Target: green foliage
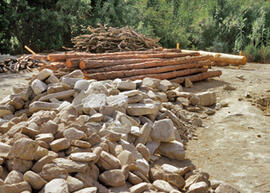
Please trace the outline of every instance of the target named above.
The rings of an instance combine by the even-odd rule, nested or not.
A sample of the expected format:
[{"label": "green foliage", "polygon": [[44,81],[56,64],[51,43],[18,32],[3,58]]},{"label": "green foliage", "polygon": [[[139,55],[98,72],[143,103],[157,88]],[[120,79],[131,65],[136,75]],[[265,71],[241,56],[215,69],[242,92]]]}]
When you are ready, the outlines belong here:
[{"label": "green foliage", "polygon": [[177,41],[180,43],[180,48],[188,48],[230,53],[239,53],[242,49],[248,56],[250,60],[257,61],[267,61],[269,57],[270,37],[270,3],[263,0],[199,0],[142,0],[138,1],[130,0],[79,0],[75,1],[69,0],[38,0],[34,1],[28,0],[1,0],[0,15],[1,13],[0,22],[1,26],[0,37],[0,53],[23,53],[23,45],[27,45],[37,52],[46,50],[59,49],[63,46],[71,47],[70,39],[75,36],[84,33],[86,28],[90,25],[95,27],[98,23],[116,27],[130,26],[139,32],[154,38],[160,38],[160,42],[162,46],[171,48],[176,46]]}]

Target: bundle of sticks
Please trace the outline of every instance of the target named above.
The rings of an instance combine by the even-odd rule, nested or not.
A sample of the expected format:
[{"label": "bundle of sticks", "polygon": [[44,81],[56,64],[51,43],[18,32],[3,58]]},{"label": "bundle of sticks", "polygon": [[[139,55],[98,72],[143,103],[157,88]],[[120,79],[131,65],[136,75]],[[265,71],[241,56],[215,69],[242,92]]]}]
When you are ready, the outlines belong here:
[{"label": "bundle of sticks", "polygon": [[160,47],[158,43],[160,39],[154,39],[150,38],[138,33],[132,29],[128,27],[118,28],[108,27],[105,25],[103,26],[99,24],[99,27],[95,28],[88,27],[87,29],[92,34],[86,34],[77,36],[72,39],[72,42],[74,45],[75,50],[89,52],[94,53],[115,52],[120,51],[124,51],[145,50]]},{"label": "bundle of sticks", "polygon": [[77,52],[70,52],[54,54],[49,54],[47,57],[49,61],[61,63],[65,62],[65,67],[63,66],[57,70],[61,72],[68,71],[72,71],[76,69],[82,69],[87,79],[91,79],[102,80],[119,78],[133,80],[149,77],[161,79],[167,79],[179,83],[183,83],[187,79],[193,82],[204,80],[213,77],[221,76],[221,71],[208,71],[208,66],[212,65],[211,58],[214,56],[201,56],[199,52],[187,53],[183,53],[178,49],[152,49],[154,50],[140,51],[132,51],[108,53],[96,54]]},{"label": "bundle of sticks", "polygon": [[6,58],[0,62],[0,73],[9,72],[18,72],[22,70],[32,71],[31,68],[35,68],[39,66],[40,65],[40,61],[36,59],[33,59],[31,55],[25,55],[18,58],[12,57],[10,57]]}]

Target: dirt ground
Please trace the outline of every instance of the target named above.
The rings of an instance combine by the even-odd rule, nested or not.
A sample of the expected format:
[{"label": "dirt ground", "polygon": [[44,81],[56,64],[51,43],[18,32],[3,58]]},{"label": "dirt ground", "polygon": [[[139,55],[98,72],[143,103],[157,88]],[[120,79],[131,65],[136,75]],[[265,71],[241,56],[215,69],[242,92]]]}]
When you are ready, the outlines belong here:
[{"label": "dirt ground", "polygon": [[[223,74],[221,77],[214,80],[202,82],[197,84],[191,89],[186,90],[191,91],[212,90],[217,92],[218,102],[226,102],[229,106],[221,109],[214,115],[209,117],[203,121],[203,128],[199,128],[196,132],[198,139],[189,142],[187,146],[187,156],[197,168],[202,168],[202,170],[209,173],[212,179],[221,180],[231,184],[242,192],[247,193],[265,193],[270,192],[270,117],[264,116],[264,113],[251,102],[261,95],[270,95],[270,64],[247,64],[239,70],[238,68],[227,67],[225,68],[214,68],[222,70]],[[236,90],[230,91],[226,91],[222,88],[228,84],[236,88]],[[251,98],[245,97],[249,94]]]},{"label": "dirt ground", "polygon": [[[214,115],[203,120],[203,128],[199,128],[196,132],[199,140],[193,140],[188,143],[186,154],[188,159],[198,168],[202,168],[202,171],[208,172],[212,179],[221,180],[231,184],[244,193],[265,193],[270,192],[270,117],[265,116],[263,112],[252,103],[252,100],[257,98],[262,95],[270,95],[270,65],[262,64],[248,64],[240,69],[229,67],[222,68],[214,67],[223,71],[223,75],[219,78],[195,84],[193,88],[185,90],[195,92],[210,90],[216,91],[218,97],[217,102],[226,102],[229,106],[221,109]],[[0,100],[11,93],[11,86],[20,83],[26,83],[33,73],[21,73],[19,74],[0,74]],[[223,89],[227,85],[231,85],[237,89],[232,91],[227,91]],[[247,92],[251,98],[246,98]]]}]

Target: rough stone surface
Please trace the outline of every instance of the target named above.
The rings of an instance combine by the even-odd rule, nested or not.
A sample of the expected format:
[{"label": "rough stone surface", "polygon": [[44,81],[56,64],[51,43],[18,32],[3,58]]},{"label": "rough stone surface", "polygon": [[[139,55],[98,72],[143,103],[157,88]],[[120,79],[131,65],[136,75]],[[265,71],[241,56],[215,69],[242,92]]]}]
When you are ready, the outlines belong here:
[{"label": "rough stone surface", "polygon": [[54,163],[59,167],[66,169],[68,173],[81,172],[82,172],[86,171],[87,167],[87,164],[86,163],[78,162],[71,160],[63,158],[57,158],[53,160],[53,164]]},{"label": "rough stone surface", "polygon": [[81,189],[85,186],[84,185],[82,181],[74,177],[70,176],[68,176],[66,180],[67,182],[69,192],[73,192]]},{"label": "rough stone surface", "polygon": [[79,130],[75,128],[68,128],[70,129],[66,129],[63,133],[64,137],[70,141],[75,140],[79,140],[85,138],[86,138],[86,134],[82,131]]},{"label": "rough stone surface", "polygon": [[0,192],[3,193],[20,193],[24,191],[28,191],[31,192],[31,186],[26,182],[19,182],[21,183],[9,184],[5,184],[0,186]]},{"label": "rough stone surface", "polygon": [[161,191],[166,192],[170,192],[174,190],[176,190],[176,189],[172,187],[169,183],[163,180],[155,180],[153,183],[154,187]]},{"label": "rough stone surface", "polygon": [[55,140],[50,143],[50,146],[52,150],[56,152],[67,149],[70,147],[70,143],[68,139],[64,138],[60,138],[60,139]]},{"label": "rough stone surface", "polygon": [[58,178],[57,178],[55,179],[54,179],[47,183],[44,188],[44,193],[69,193],[68,186],[66,180]]},{"label": "rough stone surface", "polygon": [[216,102],[216,96],[215,92],[212,92],[209,91],[205,92],[197,93],[196,96],[197,96],[201,99],[200,100],[199,104],[203,106],[210,106],[215,104]]},{"label": "rough stone surface", "polygon": [[31,171],[29,171],[25,173],[23,177],[24,181],[28,182],[32,187],[34,189],[38,190],[42,188],[47,182],[38,174]]},{"label": "rough stone surface", "polygon": [[106,185],[109,186],[116,187],[123,186],[125,183],[126,178],[124,174],[121,170],[115,169],[114,170],[110,170],[106,171],[101,174],[100,173],[99,180],[102,182]]},{"label": "rough stone surface", "polygon": [[162,142],[159,147],[159,150],[162,155],[169,158],[179,160],[183,160],[185,157],[185,153],[184,149],[183,144],[177,141],[172,141],[170,142]]},{"label": "rough stone surface", "polygon": [[93,94],[91,95],[90,95],[82,100],[83,104],[83,108],[86,110],[92,108],[97,110],[103,106],[105,106],[106,102],[106,95],[104,94]]},{"label": "rough stone surface", "polygon": [[34,94],[36,94],[36,95],[40,94],[46,90],[47,90],[47,85],[43,82],[37,79],[33,81],[31,85],[31,87],[33,90]]},{"label": "rough stone surface", "polygon": [[135,104],[129,104],[127,108],[127,114],[132,115],[130,116],[135,116],[148,115],[156,113],[156,106],[153,104],[142,104],[139,103]]},{"label": "rough stone surface", "polygon": [[24,180],[23,178],[23,174],[21,172],[14,170],[12,170],[8,175],[5,180],[4,183],[6,184],[10,184],[19,183],[23,181]]},{"label": "rough stone surface", "polygon": [[33,160],[34,158],[35,153],[38,147],[38,143],[35,141],[31,139],[27,138],[20,138],[22,139],[18,139],[14,144],[11,149],[11,155],[18,158],[25,160]]},{"label": "rough stone surface", "polygon": [[188,192],[186,193],[208,193],[208,185],[204,182],[199,182],[192,184],[189,188]]},{"label": "rough stone surface", "polygon": [[97,191],[97,187],[87,187],[89,188],[85,188],[75,192],[73,193],[96,193]]},{"label": "rough stone surface", "polygon": [[156,141],[163,142],[169,142],[174,140],[175,139],[174,132],[174,127],[173,122],[169,119],[162,119],[164,120],[155,121],[153,127],[151,134],[152,139]]},{"label": "rough stone surface", "polygon": [[143,183],[140,183],[131,187],[130,188],[130,192],[133,193],[141,193],[148,189],[148,184],[145,182],[141,182]]},{"label": "rough stone surface", "polygon": [[80,152],[76,153],[72,153],[70,156],[70,160],[71,159],[75,161],[85,162],[89,162],[95,160],[97,157],[95,153],[85,152]]}]

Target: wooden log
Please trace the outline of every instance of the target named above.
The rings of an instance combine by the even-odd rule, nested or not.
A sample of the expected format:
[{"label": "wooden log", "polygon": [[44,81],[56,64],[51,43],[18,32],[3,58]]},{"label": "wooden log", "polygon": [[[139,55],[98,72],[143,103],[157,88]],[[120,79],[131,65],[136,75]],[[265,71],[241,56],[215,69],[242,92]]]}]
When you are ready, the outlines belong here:
[{"label": "wooden log", "polygon": [[[79,68],[80,66],[80,62],[85,60],[86,61],[91,62],[91,65],[96,66],[94,65],[103,66],[109,66],[122,65],[131,64],[140,63],[153,60],[152,58],[138,59],[131,59],[113,60],[100,60],[94,59],[90,60],[86,58],[71,58],[66,60],[66,67],[70,68],[73,67]],[[157,59],[155,60],[159,60],[161,59]]]},{"label": "wooden log", "polygon": [[[171,65],[177,65],[182,64],[193,63],[199,61],[207,60],[211,57],[209,56],[198,56],[192,57],[188,56],[188,57],[179,58],[164,60],[157,60],[149,61],[141,63],[131,64],[123,65],[111,66],[100,69],[100,70],[111,71],[127,70],[138,69],[144,69],[154,67],[166,66]],[[91,68],[97,68],[101,65],[97,65],[97,64],[96,65],[92,65],[93,67]],[[84,64],[82,64],[82,66],[80,62],[80,67],[82,69],[84,69]]]},{"label": "wooden log", "polygon": [[173,78],[175,79],[170,79],[170,81],[178,83],[180,83],[180,84],[184,82],[187,77],[190,81],[195,82],[205,80],[209,78],[216,77],[218,77],[222,75],[222,72],[218,70],[219,71],[210,71],[204,72],[197,74],[183,77]]},{"label": "wooden log", "polygon": [[[168,79],[175,78],[181,76],[183,76],[200,72],[204,72],[208,70],[204,68],[191,68],[193,69],[188,69],[176,71],[168,72],[164,73],[160,73],[152,74],[154,73],[141,75],[127,77],[125,76],[121,79],[126,80],[133,80],[142,79],[146,77],[162,79]],[[88,80],[89,79],[104,80],[109,79],[108,77],[104,76],[97,76],[95,77],[87,74],[86,76]],[[112,79],[114,79],[113,77]]]},{"label": "wooden log", "polygon": [[[174,53],[175,55],[180,54],[181,56],[181,52],[177,51],[178,52],[173,52],[173,50],[167,49],[169,50],[159,51],[152,50],[144,51],[131,51],[121,52],[105,53],[101,53],[97,54],[82,52],[67,52],[55,54],[51,54],[47,55],[47,59],[52,62],[61,61],[65,61],[66,59],[73,58],[99,58],[100,56],[100,59],[116,59],[112,56],[127,55],[132,55],[136,54],[138,55],[165,54],[163,55],[169,54],[173,55]],[[191,55],[199,55],[199,53],[191,53]],[[124,59],[129,58],[126,56],[125,58],[121,58]],[[187,54],[182,54],[185,55]],[[132,57],[135,58],[137,57]]]},{"label": "wooden log", "polygon": [[[155,54],[132,54],[134,55],[127,54],[129,55],[124,54],[115,56],[108,56],[96,57],[96,59],[111,60],[132,59],[140,59],[157,58],[159,59],[164,58],[168,59],[181,57],[192,56],[197,56],[200,54],[196,53],[187,54],[179,53],[157,53]],[[89,59],[91,60],[82,60],[80,63],[80,67],[81,69],[94,68],[109,66],[111,64],[101,64],[103,63],[96,64],[93,60]]]},{"label": "wooden log", "polygon": [[149,74],[154,74],[166,72],[175,71],[183,69],[194,68],[198,68],[203,67],[203,66],[208,64],[210,62],[208,61],[203,61],[198,63],[188,64],[176,65],[159,67],[142,69],[138,69],[119,71],[111,71],[107,72],[101,71],[93,74],[89,74],[88,71],[84,71],[84,73],[88,74],[88,78],[93,79],[101,80],[108,79],[123,78],[127,77],[134,76]]},{"label": "wooden log", "polygon": [[183,50],[182,49],[182,53],[195,53],[199,52],[200,54],[200,55],[204,56],[208,55],[213,56],[212,61],[214,61],[218,66],[219,64],[219,63],[224,65],[224,63],[227,64],[238,65],[242,65],[246,64],[247,61],[246,56],[242,56],[229,54],[219,53],[210,52],[202,51],[201,51]]}]

